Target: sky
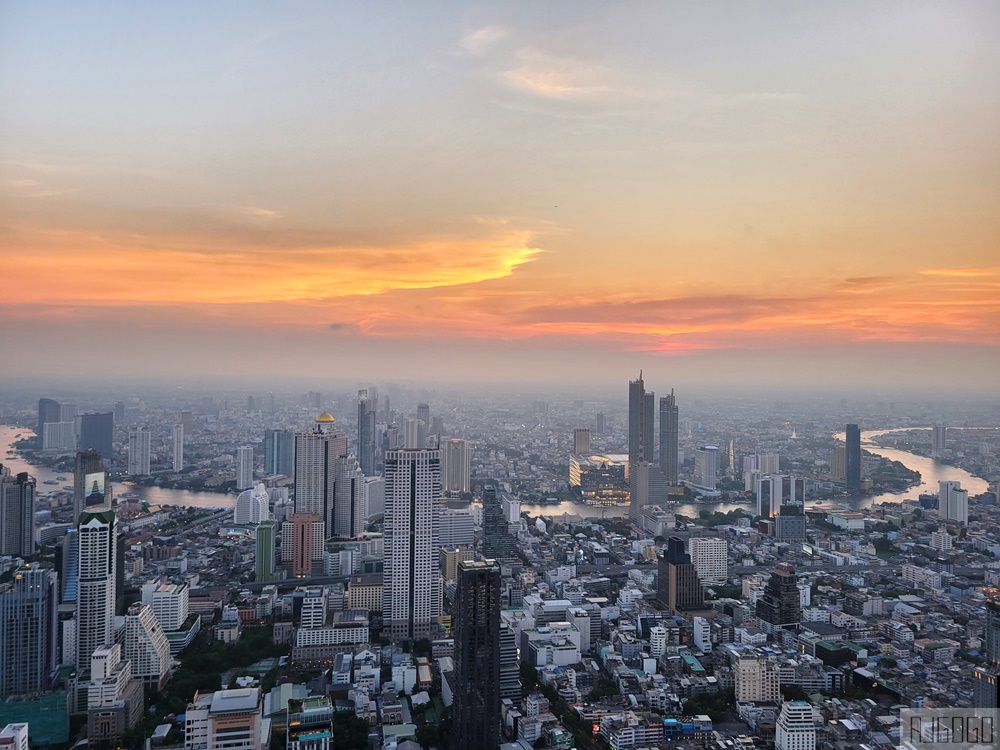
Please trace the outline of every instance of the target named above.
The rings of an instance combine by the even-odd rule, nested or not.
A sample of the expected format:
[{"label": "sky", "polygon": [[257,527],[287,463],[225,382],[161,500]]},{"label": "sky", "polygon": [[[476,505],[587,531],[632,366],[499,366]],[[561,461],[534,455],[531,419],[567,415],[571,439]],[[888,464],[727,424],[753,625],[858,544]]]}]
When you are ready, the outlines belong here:
[{"label": "sky", "polygon": [[858,385],[998,393],[1000,384],[1000,5],[994,2],[571,2],[542,3],[200,2],[0,3],[0,344],[7,377],[262,378],[358,378],[438,381],[623,383],[643,367],[660,391],[675,384]]}]

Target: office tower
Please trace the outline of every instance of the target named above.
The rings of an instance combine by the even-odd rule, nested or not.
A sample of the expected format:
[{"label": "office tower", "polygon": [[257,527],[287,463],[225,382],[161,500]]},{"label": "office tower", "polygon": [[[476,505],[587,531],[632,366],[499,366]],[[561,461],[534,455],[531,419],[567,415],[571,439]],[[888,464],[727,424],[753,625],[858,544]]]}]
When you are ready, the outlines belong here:
[{"label": "office tower", "polygon": [[424,449],[426,446],[426,441],[427,427],[425,423],[418,419],[407,418],[404,423],[403,440],[403,445],[404,449]]},{"label": "office tower", "polygon": [[517,557],[518,548],[516,539],[509,533],[508,521],[503,508],[502,499],[494,485],[488,483],[483,490],[483,535],[482,552],[484,557],[499,560],[511,560]]},{"label": "office tower", "polygon": [[295,435],[294,509],[297,514],[316,515],[324,524],[324,533],[328,536],[332,535],[333,525],[332,515],[335,501],[336,471],[336,458],[347,453],[347,436],[334,431],[335,419],[325,411],[317,417],[314,429]]},{"label": "office tower", "polygon": [[132,674],[132,664],[122,657],[121,645],[110,642],[95,649],[89,663],[91,680],[87,685],[88,711],[88,740],[91,746],[98,746],[118,740],[128,730],[134,727],[143,718],[143,681]]},{"label": "office tower", "polygon": [[151,433],[149,427],[132,427],[129,433],[128,452],[128,474],[134,476],[148,475],[150,471],[151,443]]},{"label": "office tower", "polygon": [[178,423],[173,426],[172,434],[173,450],[173,463],[172,468],[175,473],[183,470],[184,466],[184,436],[183,425]]},{"label": "office tower", "polygon": [[264,520],[258,524],[256,529],[255,578],[256,582],[265,582],[273,580],[276,566],[275,552],[276,548],[276,522],[269,520]]},{"label": "office tower", "polygon": [[758,454],[756,457],[756,468],[760,470],[762,474],[776,474],[780,473],[780,455],[775,453],[768,454]]},{"label": "office tower", "polygon": [[338,537],[356,537],[364,531],[368,513],[365,507],[365,476],[356,457],[351,455],[340,456],[335,459],[335,486],[334,505],[332,515],[333,522],[331,535]]},{"label": "office tower", "polygon": [[114,620],[117,591],[116,568],[118,538],[114,511],[108,509],[84,510],[79,517],[78,530],[79,549],[78,558],[79,580],[77,599],[76,667],[81,673],[90,666],[92,655],[96,649],[115,641]]},{"label": "office tower", "polygon": [[661,397],[659,402],[660,416],[660,435],[659,458],[660,467],[668,484],[676,486],[679,482],[679,468],[678,464],[679,452],[679,411],[673,389],[671,389],[670,395],[666,397]]},{"label": "office tower", "polygon": [[34,530],[36,491],[36,480],[23,471],[12,476],[7,468],[0,465],[0,556],[25,557],[33,555],[35,551],[35,534]]},{"label": "office tower", "polygon": [[500,675],[500,566],[494,561],[488,559],[480,562],[466,561],[459,563],[453,622],[455,676],[453,687],[453,745],[471,750],[492,750],[499,746],[500,712],[499,681]]},{"label": "office tower", "polygon": [[182,424],[185,435],[191,435],[193,428],[193,412],[189,410],[184,410],[180,412],[178,421]]},{"label": "office tower", "polygon": [[[295,513],[290,516],[287,525],[291,527],[292,572],[294,577],[303,577],[311,575],[315,555],[314,546],[315,526],[322,523],[320,517],[314,514]],[[285,543],[283,538],[283,549]]]},{"label": "office tower", "polygon": [[112,487],[100,453],[91,449],[85,449],[76,454],[74,464],[74,521],[86,508],[110,507],[112,503]]},{"label": "office tower", "polygon": [[126,406],[124,401],[116,401],[113,412],[113,421],[115,426],[123,426],[126,419]]},{"label": "office tower", "polygon": [[516,702],[520,700],[521,694],[517,640],[513,629],[506,623],[501,621],[499,632],[499,653],[500,659],[498,687],[498,696],[500,700],[509,699]]},{"label": "office tower", "polygon": [[430,429],[430,434],[437,438],[439,447],[444,433],[444,418],[441,416],[434,416],[432,419],[432,423]]},{"label": "office tower", "polygon": [[438,553],[438,515],[440,496],[440,450],[405,449],[389,452],[386,457],[385,475],[386,485],[383,577],[384,581],[383,598],[384,621],[393,640],[407,640],[429,636],[434,630],[439,612],[437,561]]},{"label": "office tower", "polygon": [[11,696],[42,692],[49,688],[58,666],[58,576],[53,570],[40,567],[36,562],[16,570],[9,583],[0,584],[0,701]]},{"label": "office tower", "polygon": [[735,700],[741,702],[781,702],[780,690],[779,675],[775,664],[771,662],[761,654],[752,654],[739,655],[734,666],[733,673],[735,688]]},{"label": "office tower", "polygon": [[253,448],[250,446],[241,446],[236,449],[235,461],[236,465],[236,489],[241,490],[245,490],[253,487],[254,473],[254,461]]},{"label": "office tower", "polygon": [[943,520],[954,521],[965,526],[968,522],[968,491],[961,488],[961,483],[956,481],[939,481],[939,487],[938,516]]},{"label": "office tower", "polygon": [[264,469],[265,475],[276,475],[293,476],[294,468],[294,456],[295,436],[291,430],[267,429],[264,435]]},{"label": "office tower", "polygon": [[606,430],[606,421],[605,414],[602,412],[595,413],[593,433],[599,435],[603,435]]},{"label": "office tower", "polygon": [[255,525],[270,519],[268,494],[263,484],[259,483],[249,489],[245,490],[238,495],[234,507],[233,523],[239,525]]},{"label": "office tower", "polygon": [[764,519],[772,518],[777,515],[781,500],[781,476],[759,476],[756,483],[757,515]]},{"label": "office tower", "polygon": [[450,439],[441,446],[442,452],[442,477],[443,491],[450,494],[468,493],[471,489],[470,481],[471,471],[471,455],[468,444],[465,440],[457,439]]},{"label": "office tower", "polygon": [[703,446],[695,451],[695,469],[693,485],[697,488],[708,491],[715,491],[718,466],[718,446]]},{"label": "office tower", "polygon": [[330,750],[333,746],[333,706],[329,696],[289,699],[287,708],[286,739],[285,750]]},{"label": "office tower", "polygon": [[932,435],[931,456],[936,458],[945,454],[947,443],[947,434],[946,425],[939,423],[932,427]]},{"label": "office tower", "polygon": [[688,545],[688,551],[699,578],[702,584],[717,584],[724,583],[728,578],[728,545],[726,539],[707,537],[696,537],[690,539]]},{"label": "office tower", "polygon": [[365,508],[369,518],[376,516],[380,516],[384,513],[385,503],[385,480],[382,476],[366,477],[364,489],[365,493]]},{"label": "office tower", "polygon": [[800,595],[794,566],[787,564],[779,564],[774,568],[766,585],[762,598],[757,601],[756,614],[760,628],[769,634],[773,634],[782,629],[793,629],[797,627],[801,619]]},{"label": "office tower", "polygon": [[778,541],[802,541],[806,539],[807,519],[801,506],[787,504],[781,506],[779,514],[775,519],[775,536]]},{"label": "office tower", "polygon": [[248,395],[246,401],[246,409],[247,413],[255,412],[256,408],[256,398],[252,395]]},{"label": "office tower", "polygon": [[651,459],[654,446],[654,393],[645,391],[641,370],[639,378],[629,383],[629,429],[628,452],[630,464]]},{"label": "office tower", "polygon": [[775,742],[775,750],[816,750],[816,730],[813,719],[813,707],[808,701],[790,701],[783,704],[776,723]]},{"label": "office tower", "polygon": [[417,405],[416,418],[423,422],[428,429],[431,425],[430,410],[428,403],[421,403]]},{"label": "office tower", "polygon": [[658,563],[657,601],[662,608],[675,615],[680,612],[701,609],[704,605],[704,592],[696,570],[691,561],[690,555],[685,552],[684,540],[678,537],[669,537],[666,548]]},{"label": "office tower", "polygon": [[145,603],[137,602],[129,606],[124,619],[124,634],[122,640],[122,657],[130,662],[133,676],[142,679],[146,686],[158,691],[163,689],[170,676],[170,646],[166,636],[152,608]]},{"label": "office tower", "polygon": [[[77,598],[79,571],[78,564],[79,546],[78,533],[75,527],[67,531],[60,543],[55,547],[55,566],[58,572],[60,589],[59,595],[61,603],[71,603],[75,605]],[[75,651],[72,657],[75,658]]]},{"label": "office tower", "polygon": [[574,441],[573,454],[586,454],[591,452],[591,430],[586,428],[576,428],[574,431]]},{"label": "office tower", "polygon": [[442,544],[439,550],[439,570],[444,580],[449,581],[457,580],[458,572],[458,563],[462,561],[471,561],[475,559],[475,553],[473,549],[466,547],[447,548],[447,545]]},{"label": "office tower", "polygon": [[458,509],[442,507],[437,510],[438,540],[439,545],[453,548],[457,546],[468,547],[473,547],[475,543],[475,519],[471,508]]},{"label": "office tower", "polygon": [[983,654],[987,660],[987,664],[976,667],[973,675],[974,707],[1000,709],[1000,697],[998,687],[1000,680],[1000,602],[994,593],[986,600],[986,619],[983,637]]},{"label": "office tower", "polygon": [[857,424],[846,424],[845,472],[845,483],[850,490],[861,490],[862,472],[861,431]]},{"label": "office tower", "polygon": [[82,449],[93,449],[110,458],[113,454],[114,416],[112,411],[104,413],[91,413],[81,415],[79,419],[80,424],[78,446]]},{"label": "office tower", "polygon": [[362,472],[367,476],[373,476],[376,472],[376,399],[369,399],[367,390],[358,390],[358,424],[357,453],[358,459]]},{"label": "office tower", "polygon": [[41,436],[41,448],[45,451],[59,451],[74,450],[77,446],[76,423],[72,421],[60,422],[60,421],[46,423],[43,427],[43,432]]},{"label": "office tower", "polygon": [[40,398],[38,404],[38,419],[36,433],[39,443],[42,439],[44,434],[44,424],[51,422],[60,422],[61,406],[59,402],[55,400],[47,398]]}]

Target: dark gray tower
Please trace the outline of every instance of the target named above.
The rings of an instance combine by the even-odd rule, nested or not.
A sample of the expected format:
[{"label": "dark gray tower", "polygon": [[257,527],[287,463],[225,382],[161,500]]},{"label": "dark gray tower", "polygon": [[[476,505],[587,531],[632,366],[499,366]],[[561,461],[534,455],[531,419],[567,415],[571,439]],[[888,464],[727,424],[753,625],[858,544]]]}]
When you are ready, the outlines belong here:
[{"label": "dark gray tower", "polygon": [[103,413],[83,414],[80,418],[80,431],[78,446],[82,449],[94,449],[111,461],[113,454],[114,412]]},{"label": "dark gray tower", "polygon": [[357,456],[361,469],[365,476],[374,476],[376,472],[376,399],[368,399],[368,390],[359,390],[358,395],[358,441]]},{"label": "dark gray tower", "polygon": [[267,429],[265,433],[264,442],[264,458],[265,474],[270,475],[280,474],[291,477],[294,473],[294,433],[290,430]]},{"label": "dark gray tower", "polygon": [[668,484],[677,485],[679,481],[678,457],[679,443],[679,411],[673,389],[668,397],[660,397],[660,438],[659,455],[660,467]]},{"label": "dark gray tower", "polygon": [[500,716],[500,567],[494,560],[460,562],[458,566],[457,585],[453,622],[455,675],[453,717],[453,746],[469,750],[493,750],[499,746]]},{"label": "dark gray tower", "polygon": [[861,432],[858,424],[847,424],[846,428],[845,479],[846,486],[850,489],[857,490],[861,489],[862,469]]},{"label": "dark gray tower", "polygon": [[494,485],[485,485],[483,492],[483,538],[482,551],[484,557],[493,559],[508,560],[516,558],[517,554],[517,542],[509,532],[507,521],[504,515],[501,499]]},{"label": "dark gray tower", "polygon": [[47,398],[40,398],[38,404],[38,420],[36,432],[40,447],[44,436],[44,424],[51,422],[59,422],[61,407],[59,402],[55,400]]}]

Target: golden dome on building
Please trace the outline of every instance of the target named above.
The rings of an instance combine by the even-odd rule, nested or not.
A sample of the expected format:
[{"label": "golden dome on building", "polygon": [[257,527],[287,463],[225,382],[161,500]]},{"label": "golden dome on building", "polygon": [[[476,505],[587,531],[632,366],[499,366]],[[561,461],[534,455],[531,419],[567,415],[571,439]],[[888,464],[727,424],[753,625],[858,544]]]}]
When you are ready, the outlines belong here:
[{"label": "golden dome on building", "polygon": [[317,416],[315,421],[318,423],[335,423],[335,418],[328,412],[324,411],[324,412]]}]

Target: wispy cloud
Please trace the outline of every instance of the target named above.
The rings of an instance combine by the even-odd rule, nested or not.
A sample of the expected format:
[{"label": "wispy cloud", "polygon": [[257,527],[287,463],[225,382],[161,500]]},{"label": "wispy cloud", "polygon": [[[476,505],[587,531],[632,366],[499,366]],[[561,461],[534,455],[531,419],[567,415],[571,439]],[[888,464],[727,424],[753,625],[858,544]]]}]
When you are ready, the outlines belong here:
[{"label": "wispy cloud", "polygon": [[513,88],[536,96],[560,99],[590,99],[622,92],[611,86],[607,80],[607,74],[596,65],[572,58],[555,56],[532,49],[522,49],[517,54],[517,65],[503,72],[502,80]]},{"label": "wispy cloud", "polygon": [[929,269],[920,271],[921,275],[931,276],[954,277],[1000,277],[1000,268],[962,268],[946,269]]},{"label": "wispy cloud", "polygon": [[496,48],[498,44],[508,37],[509,33],[506,28],[496,25],[490,25],[469,31],[463,35],[458,44],[460,50],[467,54],[478,56],[484,55]]}]

